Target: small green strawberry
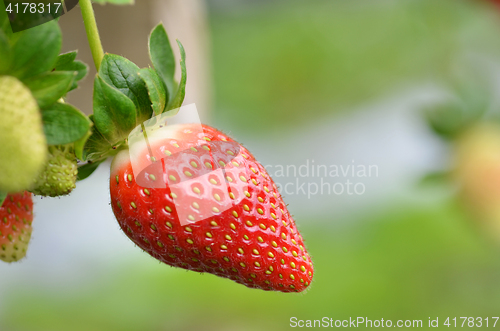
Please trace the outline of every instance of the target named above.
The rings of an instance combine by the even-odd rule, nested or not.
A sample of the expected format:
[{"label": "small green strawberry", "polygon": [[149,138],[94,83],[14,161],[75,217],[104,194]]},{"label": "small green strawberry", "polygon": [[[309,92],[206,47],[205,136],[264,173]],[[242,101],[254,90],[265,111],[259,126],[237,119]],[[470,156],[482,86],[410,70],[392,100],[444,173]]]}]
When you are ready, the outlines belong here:
[{"label": "small green strawberry", "polygon": [[76,186],[77,173],[78,173],[76,157],[73,151],[72,143],[71,145],[57,146],[49,146],[49,157],[44,170],[40,174],[35,181],[34,187],[31,191],[37,195],[54,197],[69,194]]},{"label": "small green strawberry", "polygon": [[22,191],[30,187],[34,179],[42,169],[46,161],[47,147],[46,139],[43,131],[41,115],[38,106],[29,89],[22,84],[18,79],[10,76],[0,76],[0,174],[0,191],[15,192]]},{"label": "small green strawberry", "polygon": [[0,260],[7,262],[15,262],[25,257],[32,231],[33,211],[32,193],[26,192],[22,193],[8,194],[4,202],[0,207]]}]

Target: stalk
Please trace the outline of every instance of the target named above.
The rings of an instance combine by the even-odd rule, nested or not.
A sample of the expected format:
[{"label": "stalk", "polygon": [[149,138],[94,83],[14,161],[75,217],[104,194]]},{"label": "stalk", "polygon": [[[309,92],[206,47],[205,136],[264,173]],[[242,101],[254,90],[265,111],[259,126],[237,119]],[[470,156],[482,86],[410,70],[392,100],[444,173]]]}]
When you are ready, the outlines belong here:
[{"label": "stalk", "polygon": [[92,5],[91,0],[80,0],[79,2],[81,9],[82,16],[83,18],[89,44],[92,54],[95,66],[97,71],[99,71],[100,65],[104,56],[104,53],[98,30]]}]

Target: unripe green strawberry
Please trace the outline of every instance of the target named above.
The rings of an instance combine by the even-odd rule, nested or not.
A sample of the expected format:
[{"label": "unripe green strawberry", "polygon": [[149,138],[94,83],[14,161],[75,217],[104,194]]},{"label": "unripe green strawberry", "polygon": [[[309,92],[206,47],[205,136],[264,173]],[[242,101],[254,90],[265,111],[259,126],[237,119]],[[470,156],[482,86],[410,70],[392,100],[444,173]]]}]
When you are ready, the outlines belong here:
[{"label": "unripe green strawberry", "polygon": [[31,190],[34,194],[38,195],[54,197],[69,194],[76,186],[75,184],[78,171],[76,158],[71,145],[67,145],[63,146],[49,146],[49,156],[45,168],[36,179],[34,188]]},{"label": "unripe green strawberry", "polygon": [[15,262],[25,257],[29,242],[31,237],[33,216],[33,207],[32,194],[28,192],[17,193],[9,194],[3,203],[0,207],[0,260],[7,262]]},{"label": "unripe green strawberry", "polygon": [[38,106],[29,89],[13,76],[0,76],[0,190],[7,192],[13,192],[22,191],[30,187],[45,163],[47,147],[46,140],[43,130],[41,115]]}]

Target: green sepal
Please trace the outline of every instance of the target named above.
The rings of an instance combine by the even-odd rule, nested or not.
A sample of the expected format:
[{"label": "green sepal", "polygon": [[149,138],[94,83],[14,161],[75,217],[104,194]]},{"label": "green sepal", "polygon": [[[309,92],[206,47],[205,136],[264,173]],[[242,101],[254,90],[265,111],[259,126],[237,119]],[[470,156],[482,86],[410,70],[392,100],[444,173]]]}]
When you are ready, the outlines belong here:
[{"label": "green sepal", "polygon": [[18,39],[12,44],[10,70],[7,73],[22,80],[51,70],[54,66],[61,48],[62,40],[61,30],[56,22],[51,21],[46,23],[18,33],[14,34],[14,39]]},{"label": "green sepal", "polygon": [[94,116],[93,114],[88,116],[92,124],[89,137],[87,138],[83,147],[83,151],[80,159],[84,161],[94,161],[102,158],[102,153],[110,149],[111,147],[110,143],[105,139],[95,126]]},{"label": "green sepal", "polygon": [[92,162],[99,162],[103,161],[109,157],[117,154],[119,150],[126,146],[126,140],[120,141],[114,144],[110,144],[96,127],[95,122],[94,115],[90,115],[89,118],[94,125],[91,129],[92,133],[86,142],[84,147],[82,160]]},{"label": "green sepal", "polygon": [[0,191],[0,208],[3,204],[3,203],[5,200],[8,194],[7,192]]},{"label": "green sepal", "polygon": [[148,90],[144,81],[139,76],[139,68],[134,63],[123,57],[112,54],[106,54],[103,59],[100,66],[99,75],[105,82],[114,87],[129,98],[134,104],[137,111],[137,118],[136,125],[150,118],[152,113],[151,104],[148,94]]},{"label": "green sepal", "polygon": [[58,71],[71,71],[76,72],[76,76],[70,89],[68,90],[70,91],[78,87],[78,82],[86,76],[88,71],[88,66],[84,63],[80,61],[75,60],[77,55],[77,51],[74,51],[58,55],[57,61],[55,65],[53,70]]},{"label": "green sepal", "polygon": [[154,68],[163,80],[166,86],[169,96],[173,96],[175,88],[174,79],[176,65],[175,58],[169,39],[163,24],[158,24],[152,31],[149,38],[149,55]]},{"label": "green sepal", "polygon": [[160,115],[165,109],[168,98],[168,94],[165,83],[154,69],[148,68],[144,68],[139,71],[139,75],[145,83],[148,90],[149,96],[152,106],[155,115]]},{"label": "green sepal", "polygon": [[187,79],[186,58],[186,54],[183,46],[179,40],[177,40],[179,47],[181,55],[181,59],[180,63],[181,69],[181,80],[178,87],[174,97],[170,100],[168,105],[167,110],[175,109],[181,107],[185,97]]},{"label": "green sepal", "polygon": [[89,177],[98,167],[101,163],[105,161],[105,159],[100,161],[85,164],[78,167],[77,181],[80,181],[85,179]]},{"label": "green sepal", "polygon": [[92,133],[86,142],[83,153],[83,157],[82,160],[87,161],[95,161],[107,158],[107,157],[111,156],[112,147],[106,139],[102,135],[95,126],[92,129]]},{"label": "green sepal", "polygon": [[48,108],[42,110],[42,118],[44,131],[48,145],[62,145],[72,143],[80,139],[86,135],[90,128],[91,123],[87,117],[76,108],[68,104],[59,103],[55,103]]},{"label": "green sepal", "polygon": [[93,122],[89,122],[91,123],[91,127],[83,137],[78,140],[74,142],[74,150],[76,157],[80,160],[85,160],[85,156],[84,151],[85,146],[92,133]]},{"label": "green sepal", "polygon": [[23,82],[31,91],[37,102],[40,108],[45,108],[55,103],[68,92],[74,81],[76,74],[77,73],[69,71],[70,72],[49,72],[23,80]]},{"label": "green sepal", "polygon": [[100,76],[96,76],[94,83],[94,89],[93,104],[94,112],[93,117],[95,126],[109,144],[112,145],[126,138],[131,130],[136,126],[136,109],[133,101],[118,90],[104,81]]}]

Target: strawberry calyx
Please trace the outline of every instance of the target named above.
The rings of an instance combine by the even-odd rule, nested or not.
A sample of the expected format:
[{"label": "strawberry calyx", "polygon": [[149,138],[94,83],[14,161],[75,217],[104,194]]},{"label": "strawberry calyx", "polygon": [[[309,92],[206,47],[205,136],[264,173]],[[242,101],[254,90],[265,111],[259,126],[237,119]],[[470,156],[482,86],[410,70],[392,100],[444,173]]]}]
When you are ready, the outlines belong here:
[{"label": "strawberry calyx", "polygon": [[125,58],[114,54],[105,54],[94,82],[93,114],[89,118],[93,124],[90,135],[81,143],[82,147],[81,159],[87,162],[79,167],[78,180],[86,178],[103,162],[108,158],[114,156],[120,151],[128,148],[128,137],[132,130],[152,117],[180,107],[184,99],[187,76],[185,60],[186,55],[182,44],[177,40],[181,55],[181,79],[179,83],[174,80],[175,70],[175,58],[164,25],[160,24],[153,29],[149,38],[149,54],[153,67],[140,69],[137,65]]}]

